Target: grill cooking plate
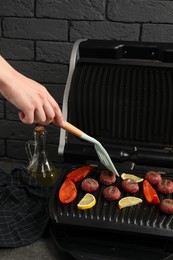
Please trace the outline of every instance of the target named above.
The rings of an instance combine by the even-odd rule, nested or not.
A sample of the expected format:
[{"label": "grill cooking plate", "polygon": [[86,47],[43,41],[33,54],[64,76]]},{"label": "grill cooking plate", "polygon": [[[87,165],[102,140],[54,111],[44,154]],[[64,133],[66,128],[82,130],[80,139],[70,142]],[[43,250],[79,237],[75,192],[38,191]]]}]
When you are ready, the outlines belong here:
[{"label": "grill cooking plate", "polygon": [[[82,191],[81,186],[81,181],[76,184],[78,191],[78,196],[73,202],[66,205],[61,203],[58,198],[58,194],[60,187],[65,179],[66,174],[67,174],[74,169],[73,167],[66,170],[64,170],[62,174],[63,178],[59,180],[54,190],[52,197],[52,203],[51,209],[52,219],[55,219],[58,223],[81,226],[83,227],[96,228],[114,231],[123,231],[135,233],[139,233],[151,235],[156,235],[166,237],[173,237],[173,215],[167,215],[161,212],[158,205],[150,205],[145,199],[142,190],[142,183],[139,183],[140,188],[139,192],[135,193],[134,196],[141,198],[143,200],[142,204],[122,209],[119,209],[117,201],[111,202],[106,201],[102,196],[102,192],[105,185],[100,183],[100,187],[97,191],[93,193],[96,198],[97,203],[94,207],[88,210],[80,210],[77,208],[77,204],[86,192]],[[121,186],[121,179],[119,176],[116,181],[116,185],[120,190],[122,195],[121,197],[129,196],[133,196],[133,195],[129,194],[124,192]],[[101,170],[96,168],[88,176],[99,181],[99,177]],[[173,194],[165,195],[158,193],[161,200],[165,198],[173,198]],[[135,173],[139,176],[144,177],[144,173]]]},{"label": "grill cooking plate", "polygon": [[[76,184],[78,191],[77,197],[72,203],[66,204],[62,204],[58,198],[58,192],[65,178],[66,174],[80,166],[71,165],[63,169],[51,195],[50,204],[50,214],[53,225],[51,228],[52,235],[58,247],[65,252],[65,259],[84,259],[88,260],[103,259],[119,259],[114,257],[121,257],[120,259],[146,259],[146,257],[151,257],[148,259],[156,260],[163,259],[173,252],[173,216],[162,213],[159,209],[159,205],[151,205],[147,203],[143,195],[142,188],[142,183],[139,183],[140,191],[133,195],[144,199],[141,204],[123,209],[119,209],[118,205],[118,201],[110,202],[106,201],[102,196],[102,192],[105,185],[100,184],[99,188],[94,194],[98,203],[92,208],[87,210],[79,210],[76,205],[86,192],[82,191],[81,186],[81,181]],[[99,181],[99,176],[102,169],[95,168],[88,176]],[[123,197],[130,195],[122,190],[121,185],[122,178],[118,177],[116,181],[116,185],[121,191]],[[165,195],[158,193],[161,200],[167,197],[173,199],[173,194]],[[133,174],[144,177],[145,172],[133,171]],[[170,175],[163,178],[170,178]],[[88,255],[90,251],[91,256]]]}]

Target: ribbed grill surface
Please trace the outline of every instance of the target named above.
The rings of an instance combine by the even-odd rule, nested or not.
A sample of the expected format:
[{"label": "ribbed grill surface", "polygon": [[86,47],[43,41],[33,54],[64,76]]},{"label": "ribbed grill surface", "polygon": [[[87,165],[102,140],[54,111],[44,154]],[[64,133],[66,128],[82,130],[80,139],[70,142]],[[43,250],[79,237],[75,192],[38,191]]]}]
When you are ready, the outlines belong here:
[{"label": "ribbed grill surface", "polygon": [[88,133],[96,137],[101,140],[107,140],[107,142],[115,143],[118,141],[128,143],[139,144],[173,144],[173,68],[168,68],[145,66],[115,64],[89,63],[79,62],[75,69],[72,82],[70,96],[70,107],[69,112],[72,122]]},{"label": "ribbed grill surface", "polygon": [[[158,205],[152,205],[146,202],[142,190],[142,183],[139,184],[140,188],[139,192],[134,194],[134,195],[124,192],[121,186],[121,178],[117,178],[116,182],[116,186],[120,189],[121,193],[121,197],[130,196],[134,196],[139,197],[143,200],[142,204],[139,204],[135,206],[129,207],[123,209],[119,209],[117,201],[111,202],[106,201],[103,197],[102,193],[105,186],[101,184],[98,190],[94,193],[93,193],[96,198],[97,203],[94,207],[88,210],[79,210],[76,205],[86,192],[82,191],[81,186],[81,182],[76,183],[78,191],[77,198],[71,203],[65,205],[61,203],[58,198],[58,192],[61,185],[64,180],[63,176],[61,180],[56,188],[55,195],[52,203],[54,214],[54,219],[60,224],[75,225],[84,227],[95,228],[101,228],[114,231],[127,231],[131,232],[162,236],[169,237],[173,237],[173,215],[167,215],[161,212]],[[94,170],[89,176],[99,181],[100,170]],[[165,195],[158,193],[161,201],[165,198],[173,198],[173,194]],[[73,169],[68,168],[70,169],[66,172],[61,174],[65,177],[67,173]]]}]

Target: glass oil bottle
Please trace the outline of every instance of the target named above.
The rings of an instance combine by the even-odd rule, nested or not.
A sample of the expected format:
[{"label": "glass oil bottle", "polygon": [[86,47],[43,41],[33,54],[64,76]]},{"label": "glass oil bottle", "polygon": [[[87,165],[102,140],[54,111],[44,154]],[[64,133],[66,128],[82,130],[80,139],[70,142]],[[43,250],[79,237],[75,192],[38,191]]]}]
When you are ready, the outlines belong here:
[{"label": "glass oil bottle", "polygon": [[[37,181],[46,186],[49,187],[53,186],[58,176],[58,171],[49,159],[48,156],[46,149],[46,138],[47,132],[44,126],[36,126],[34,130],[34,141],[29,141],[25,143],[25,147],[29,161],[29,165],[28,165],[27,169],[30,175],[37,180]],[[33,146],[33,149],[31,149],[31,146]]]}]

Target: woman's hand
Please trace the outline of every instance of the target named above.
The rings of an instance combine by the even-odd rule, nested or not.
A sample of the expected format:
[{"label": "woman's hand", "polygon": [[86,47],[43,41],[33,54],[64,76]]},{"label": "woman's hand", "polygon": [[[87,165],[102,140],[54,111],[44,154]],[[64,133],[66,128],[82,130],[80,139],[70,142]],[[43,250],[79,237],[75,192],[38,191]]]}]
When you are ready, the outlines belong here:
[{"label": "woman's hand", "polygon": [[20,110],[19,115],[21,121],[26,124],[39,123],[46,125],[50,123],[54,119],[58,122],[59,126],[63,126],[64,119],[61,111],[58,104],[55,100],[50,94],[44,86],[31,79],[30,79],[23,75],[18,72],[13,68],[0,56],[0,65],[1,69],[0,74],[0,92],[6,99]]}]

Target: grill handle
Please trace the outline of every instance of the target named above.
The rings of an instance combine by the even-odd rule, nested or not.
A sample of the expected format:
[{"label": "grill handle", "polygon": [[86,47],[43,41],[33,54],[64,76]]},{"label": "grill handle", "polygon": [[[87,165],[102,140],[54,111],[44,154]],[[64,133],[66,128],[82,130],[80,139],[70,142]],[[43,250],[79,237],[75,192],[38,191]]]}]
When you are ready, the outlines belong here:
[{"label": "grill handle", "polygon": [[134,152],[128,156],[127,156],[126,160],[128,160],[134,163],[142,165],[150,165],[164,167],[168,168],[173,167],[173,153],[167,153],[144,151],[136,151]]},{"label": "grill handle", "polygon": [[116,162],[132,162],[139,165],[156,166],[162,167],[171,168],[173,167],[173,153],[171,152],[157,152],[137,150],[133,152],[134,151],[125,150],[111,149],[109,150],[108,150],[111,157]]},{"label": "grill handle", "polygon": [[[129,162],[127,161],[132,162],[139,165],[154,166],[162,167],[171,168],[173,167],[173,153],[169,152],[160,152],[142,151],[138,150],[133,152],[129,150],[125,150],[119,149],[114,148],[114,149],[106,147],[110,155],[114,162],[114,163]],[[67,160],[69,161],[73,160],[74,161],[78,161],[80,162],[86,160],[97,160],[96,154],[95,151],[93,147],[89,145],[75,144],[66,144],[65,155]]]}]

